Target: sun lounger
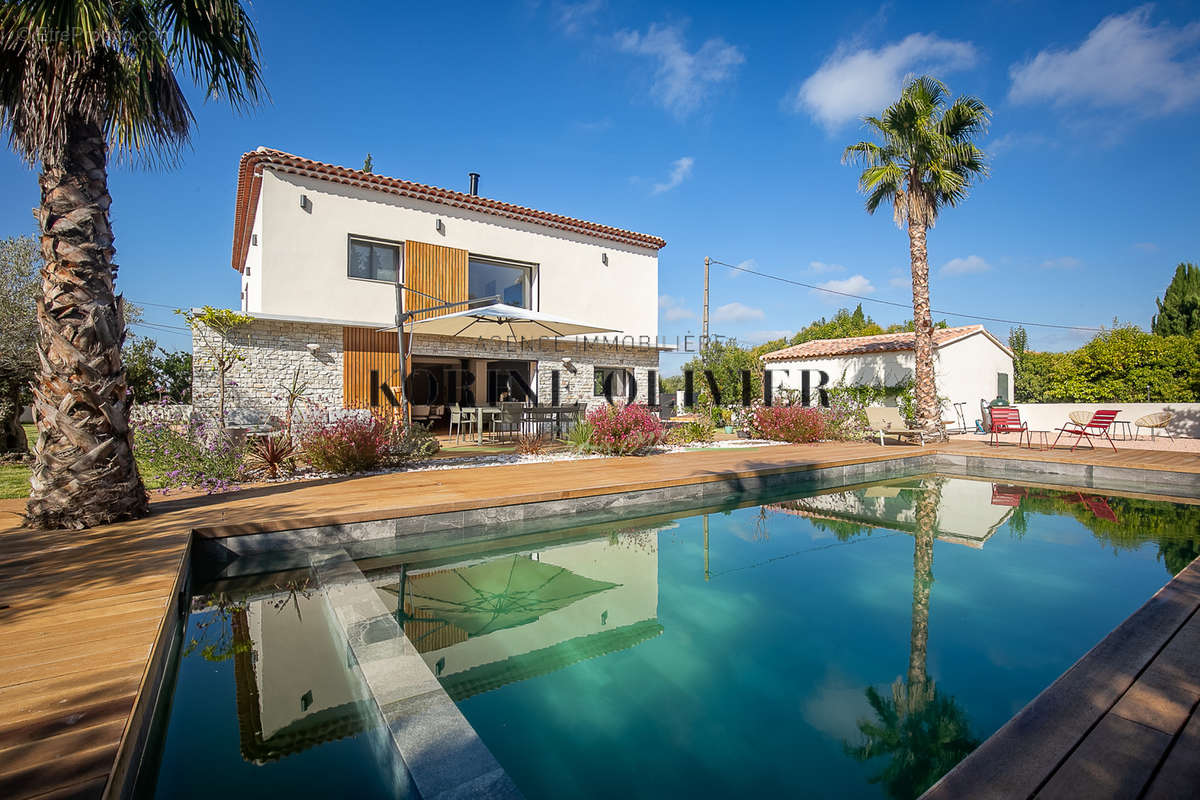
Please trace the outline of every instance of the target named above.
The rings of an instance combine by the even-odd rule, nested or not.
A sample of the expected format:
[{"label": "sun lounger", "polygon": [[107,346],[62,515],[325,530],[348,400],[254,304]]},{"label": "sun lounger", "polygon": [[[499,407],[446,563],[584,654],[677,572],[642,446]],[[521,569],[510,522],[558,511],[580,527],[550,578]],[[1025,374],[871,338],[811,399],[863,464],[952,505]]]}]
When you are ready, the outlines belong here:
[{"label": "sun lounger", "polygon": [[1064,427],[1057,429],[1059,432],[1052,447],[1056,445],[1062,434],[1075,435],[1076,439],[1071,448],[1072,452],[1081,440],[1086,439],[1090,447],[1095,448],[1090,439],[1094,437],[1106,439],[1117,453],[1117,449],[1108,432],[1120,410],[1103,409],[1095,412],[1084,423],[1083,416],[1076,413],[1070,414],[1071,420]]},{"label": "sun lounger", "polygon": [[918,438],[923,447],[924,441],[924,430],[908,428],[906,423],[901,419],[898,408],[888,407],[871,407],[866,409],[869,429],[874,432],[878,432],[881,446],[884,445],[884,435],[890,435],[896,437],[898,441],[902,438]]}]

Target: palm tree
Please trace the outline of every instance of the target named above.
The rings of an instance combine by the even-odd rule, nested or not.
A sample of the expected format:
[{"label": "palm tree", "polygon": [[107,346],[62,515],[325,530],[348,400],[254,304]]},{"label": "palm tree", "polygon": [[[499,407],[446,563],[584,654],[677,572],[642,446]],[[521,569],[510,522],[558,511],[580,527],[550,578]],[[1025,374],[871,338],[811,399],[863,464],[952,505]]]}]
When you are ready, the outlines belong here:
[{"label": "palm tree", "polygon": [[927,653],[931,589],[933,584],[933,551],[942,483],[939,478],[922,482],[915,501],[915,518],[912,613],[909,661],[906,679],[897,678],[891,688],[891,697],[885,697],[873,687],[867,687],[866,696],[876,718],[858,722],[865,743],[856,746],[846,745],[847,752],[857,760],[866,761],[880,755],[891,755],[890,763],[869,780],[884,784],[889,796],[898,800],[910,800],[919,796],[979,744],[970,734],[969,721],[965,712],[954,699],[939,692],[927,672]]},{"label": "palm tree", "polygon": [[120,355],[125,333],[122,298],[116,294],[113,236],[110,226],[107,168],[110,147],[130,157],[170,160],[187,140],[194,119],[173,68],[185,68],[208,97],[225,99],[238,109],[257,103],[261,91],[258,38],[238,0],[96,0],[84,3],[67,0],[9,0],[0,5],[0,124],[15,152],[32,165],[40,164],[41,204],[37,211],[44,259],[38,310],[40,369],[33,391],[39,430],[26,524],[42,527],[81,528],[147,514],[148,502],[132,452],[126,377]]},{"label": "palm tree", "polygon": [[992,112],[977,98],[963,95],[947,106],[948,91],[943,83],[927,75],[908,80],[898,101],[885,109],[880,116],[865,116],[864,122],[882,142],[861,141],[846,148],[842,160],[863,165],[858,189],[867,196],[866,209],[872,215],[885,201],[892,203],[896,225],[908,228],[912,279],[916,361],[915,376],[916,424],[936,440],[945,437],[935,383],[933,361],[933,327],[930,302],[926,230],[935,224],[939,211],[946,206],[956,206],[965,199],[972,181],[987,174],[984,154],[971,140],[985,131]]}]

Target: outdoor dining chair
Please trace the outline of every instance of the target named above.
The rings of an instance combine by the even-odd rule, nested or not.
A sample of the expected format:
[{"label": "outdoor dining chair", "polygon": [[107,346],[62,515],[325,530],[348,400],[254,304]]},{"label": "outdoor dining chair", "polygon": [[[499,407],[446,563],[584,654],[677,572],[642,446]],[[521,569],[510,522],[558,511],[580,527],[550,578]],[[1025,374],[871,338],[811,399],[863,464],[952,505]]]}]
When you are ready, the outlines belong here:
[{"label": "outdoor dining chair", "polygon": [[524,414],[525,404],[521,402],[503,402],[499,404],[501,410],[498,417],[493,417],[493,433],[500,432],[508,432],[514,436],[521,431]]},{"label": "outdoor dining chair", "polygon": [[1020,419],[1020,413],[1016,407],[1008,406],[999,406],[990,408],[988,432],[990,436],[989,445],[994,446],[999,446],[999,434],[1016,432],[1018,436],[1018,447],[1023,434],[1028,436],[1029,432],[1028,425]]},{"label": "outdoor dining chair", "polygon": [[454,404],[450,406],[450,414],[449,435],[456,436],[456,441],[461,441],[464,432],[463,428],[466,427],[468,436],[474,431],[474,427],[476,423],[476,415],[474,409],[464,409],[458,404]]}]

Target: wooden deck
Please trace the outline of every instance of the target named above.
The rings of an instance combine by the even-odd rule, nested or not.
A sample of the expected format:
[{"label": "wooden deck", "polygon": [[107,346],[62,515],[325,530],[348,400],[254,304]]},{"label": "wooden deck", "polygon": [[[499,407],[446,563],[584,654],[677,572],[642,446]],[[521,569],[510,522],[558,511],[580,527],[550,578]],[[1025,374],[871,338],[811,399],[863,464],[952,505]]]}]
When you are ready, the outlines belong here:
[{"label": "wooden deck", "polygon": [[[192,531],[203,529],[228,533],[272,530],[646,489],[803,468],[886,460],[918,453],[918,448],[857,443],[713,450],[650,457],[533,464],[397,474],[260,487],[220,496],[159,499],[147,519],[81,532],[31,532],[18,528],[24,501],[0,501],[0,798],[99,797],[104,791],[166,620]],[[1111,452],[1043,453],[956,443],[939,447],[951,452],[1200,473],[1200,457],[1154,451],[1124,452],[1110,461]],[[1194,718],[1188,736],[1200,735]]]}]

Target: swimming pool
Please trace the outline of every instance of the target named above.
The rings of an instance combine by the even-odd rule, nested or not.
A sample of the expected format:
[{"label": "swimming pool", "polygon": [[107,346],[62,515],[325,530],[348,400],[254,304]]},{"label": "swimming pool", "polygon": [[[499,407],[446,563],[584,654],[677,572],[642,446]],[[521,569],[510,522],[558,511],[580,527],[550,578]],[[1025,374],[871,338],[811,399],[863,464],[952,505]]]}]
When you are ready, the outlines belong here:
[{"label": "swimming pool", "polygon": [[[912,798],[916,796],[1027,703],[1195,556],[1200,544],[1200,506],[1024,485],[925,475],[843,490],[549,531],[474,545],[459,538],[440,547],[358,562],[368,583],[493,754],[527,798],[785,795]],[[197,586],[158,755],[157,777],[144,793],[166,797],[276,793],[310,796],[337,794],[351,774],[356,796],[415,796],[309,571],[300,569]]]}]

